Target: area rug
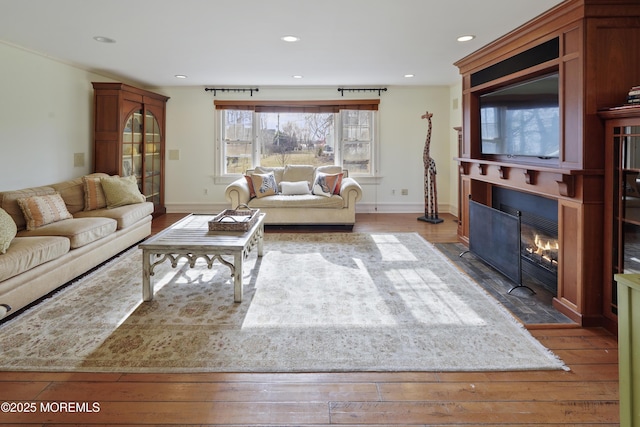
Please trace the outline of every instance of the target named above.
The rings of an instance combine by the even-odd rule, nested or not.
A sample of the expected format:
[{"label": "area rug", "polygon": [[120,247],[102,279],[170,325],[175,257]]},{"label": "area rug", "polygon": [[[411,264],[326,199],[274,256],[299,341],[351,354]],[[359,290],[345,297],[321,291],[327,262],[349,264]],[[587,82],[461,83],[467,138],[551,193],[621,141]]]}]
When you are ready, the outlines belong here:
[{"label": "area rug", "polygon": [[489,371],[566,369],[564,363],[532,337],[520,323],[430,244],[414,233],[266,233],[264,257],[250,253],[244,267],[244,302],[235,304],[229,268],[216,263],[211,270],[204,263],[193,266],[163,264],[154,274],[155,294],[152,302],[141,301],[141,250],[133,249],[11,320],[0,325],[0,370],[123,372],[319,372],[364,371]]}]

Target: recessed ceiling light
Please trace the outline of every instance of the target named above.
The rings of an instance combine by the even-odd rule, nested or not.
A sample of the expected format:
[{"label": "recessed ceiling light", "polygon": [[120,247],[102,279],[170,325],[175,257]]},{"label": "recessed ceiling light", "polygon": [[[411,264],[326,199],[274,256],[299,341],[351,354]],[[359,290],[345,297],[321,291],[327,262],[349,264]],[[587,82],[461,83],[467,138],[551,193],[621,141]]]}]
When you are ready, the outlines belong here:
[{"label": "recessed ceiling light", "polygon": [[287,42],[296,42],[300,40],[300,38],[296,36],[290,35],[286,35],[280,38],[284,41]]},{"label": "recessed ceiling light", "polygon": [[301,79],[304,77],[301,75],[293,75],[292,77],[295,79]]},{"label": "recessed ceiling light", "polygon": [[416,76],[413,74],[405,74],[404,77],[407,78],[412,78]]},{"label": "recessed ceiling light", "polygon": [[182,75],[178,74],[179,75],[175,75],[175,78],[182,79],[186,79],[187,77],[186,75]]},{"label": "recessed ceiling light", "polygon": [[457,41],[462,42],[466,42],[474,39],[476,37],[473,35],[462,35],[457,38]]},{"label": "recessed ceiling light", "polygon": [[97,36],[93,37],[93,39],[99,42],[104,43],[115,43],[117,42],[113,39],[108,37],[102,36]]}]

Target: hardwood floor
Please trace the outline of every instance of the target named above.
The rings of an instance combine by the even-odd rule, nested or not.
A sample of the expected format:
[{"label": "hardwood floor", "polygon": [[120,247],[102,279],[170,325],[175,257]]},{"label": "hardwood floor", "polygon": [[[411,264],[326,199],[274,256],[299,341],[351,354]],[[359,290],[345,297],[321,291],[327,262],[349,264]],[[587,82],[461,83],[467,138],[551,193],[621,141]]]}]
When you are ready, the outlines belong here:
[{"label": "hardwood floor", "polygon": [[[594,426],[614,426],[619,425],[617,339],[604,330],[557,325],[530,330],[532,334],[566,362],[571,371],[346,373],[286,374],[208,373],[200,374],[117,374],[0,372],[0,402],[35,403],[35,413],[25,413],[31,406],[13,405],[23,413],[0,412],[0,424],[27,425],[314,425],[425,425]],[[435,225],[417,221],[417,214],[361,214],[353,231],[416,231],[431,242],[456,242],[456,226],[453,216],[445,215],[443,224]],[[97,402],[99,412],[73,412],[59,409],[67,402]],[[155,233],[179,219],[182,215],[170,214],[155,219],[153,228]]]}]

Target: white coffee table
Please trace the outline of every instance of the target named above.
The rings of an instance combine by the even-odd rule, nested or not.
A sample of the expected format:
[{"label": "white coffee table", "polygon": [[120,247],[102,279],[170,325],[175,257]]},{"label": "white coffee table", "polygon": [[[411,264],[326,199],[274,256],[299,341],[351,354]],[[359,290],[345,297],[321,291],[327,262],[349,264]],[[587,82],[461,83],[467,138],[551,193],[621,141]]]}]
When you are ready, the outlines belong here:
[{"label": "white coffee table", "polygon": [[[216,260],[230,268],[234,286],[234,302],[242,302],[243,286],[243,262],[253,248],[257,246],[257,254],[260,258],[263,254],[264,220],[266,214],[261,213],[256,223],[246,232],[210,232],[208,228],[208,221],[214,218],[214,215],[191,214],[163,231],[145,241],[139,245],[143,252],[143,278],[142,289],[144,301],[152,301],[154,292],[151,278],[154,274],[155,267],[169,260],[173,268],[177,267],[178,260],[185,258],[192,269],[198,259],[206,260],[209,269]],[[233,256],[233,262],[223,259],[223,255]]]}]

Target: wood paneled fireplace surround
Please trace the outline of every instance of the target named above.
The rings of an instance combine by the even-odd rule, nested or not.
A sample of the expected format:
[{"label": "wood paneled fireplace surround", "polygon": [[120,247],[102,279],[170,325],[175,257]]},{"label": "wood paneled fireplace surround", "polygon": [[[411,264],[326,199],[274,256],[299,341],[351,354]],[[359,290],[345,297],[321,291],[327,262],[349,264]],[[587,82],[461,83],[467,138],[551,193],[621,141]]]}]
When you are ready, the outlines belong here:
[{"label": "wood paneled fireplace surround", "polygon": [[[553,304],[560,311],[582,326],[604,326],[615,332],[617,328],[617,317],[603,302],[603,282],[608,273],[603,270],[603,257],[612,250],[604,246],[604,169],[605,147],[604,124],[598,116],[598,110],[623,104],[630,87],[640,84],[640,4],[635,0],[567,0],[551,10],[457,62],[462,77],[463,101],[463,124],[461,132],[458,161],[459,171],[459,240],[464,243],[469,243],[469,199],[492,207],[496,187],[534,195],[557,202],[558,242],[557,291]],[[559,79],[559,151],[553,156],[516,156],[483,153],[481,142],[480,103],[481,96],[500,87],[556,72]]]}]

